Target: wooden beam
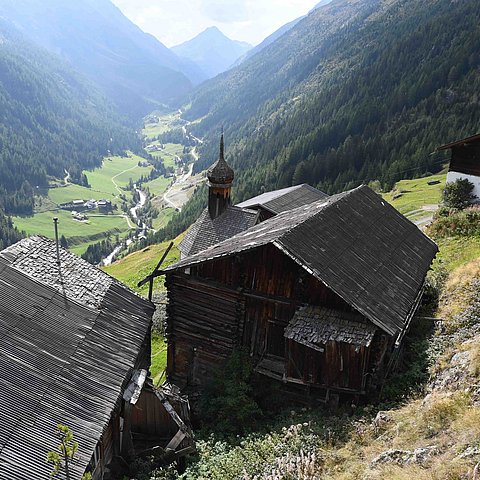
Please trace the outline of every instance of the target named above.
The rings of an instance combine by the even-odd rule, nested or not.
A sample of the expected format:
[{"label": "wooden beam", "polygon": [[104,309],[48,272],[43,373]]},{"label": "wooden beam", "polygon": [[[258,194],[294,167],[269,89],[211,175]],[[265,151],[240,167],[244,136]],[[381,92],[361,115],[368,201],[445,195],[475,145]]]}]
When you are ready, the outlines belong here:
[{"label": "wooden beam", "polygon": [[170,251],[174,244],[173,240],[166,250],[155,268],[152,273],[144,279],[138,283],[137,287],[141,287],[147,283],[152,282],[153,280],[156,276],[160,276],[162,274],[157,274],[157,272],[160,267]]}]

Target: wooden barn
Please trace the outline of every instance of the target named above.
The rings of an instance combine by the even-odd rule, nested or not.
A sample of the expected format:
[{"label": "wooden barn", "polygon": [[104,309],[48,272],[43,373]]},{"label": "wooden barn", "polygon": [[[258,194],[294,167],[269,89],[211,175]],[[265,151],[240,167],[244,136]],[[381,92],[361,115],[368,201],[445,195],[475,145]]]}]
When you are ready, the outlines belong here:
[{"label": "wooden barn", "polygon": [[16,480],[48,478],[53,468],[46,461],[48,451],[57,450],[60,441],[56,434],[56,426],[61,423],[69,427],[79,445],[77,459],[71,463],[70,480],[79,480],[85,472],[91,472],[94,480],[106,478],[110,467],[124,463],[141,448],[156,446],[169,447],[173,455],[188,445],[189,428],[180,417],[188,418],[188,403],[173,392],[158,391],[147,378],[150,364],[150,331],[153,305],[95,267],[65,250],[56,248],[56,243],[41,236],[24,240],[0,252],[0,379],[2,400],[0,404],[0,479]]},{"label": "wooden barn", "polygon": [[186,258],[164,270],[168,292],[167,323],[168,355],[167,378],[185,393],[197,395],[219,366],[238,348],[248,352],[258,373],[324,398],[343,393],[361,395],[379,387],[395,357],[421,299],[426,274],[438,247],[414,225],[368,187],[361,187],[282,212],[222,242]]},{"label": "wooden barn", "polygon": [[468,179],[474,186],[473,194],[480,200],[480,134],[477,134],[439,147],[437,151],[451,150],[451,159],[447,179],[447,183],[454,182],[459,179]]}]

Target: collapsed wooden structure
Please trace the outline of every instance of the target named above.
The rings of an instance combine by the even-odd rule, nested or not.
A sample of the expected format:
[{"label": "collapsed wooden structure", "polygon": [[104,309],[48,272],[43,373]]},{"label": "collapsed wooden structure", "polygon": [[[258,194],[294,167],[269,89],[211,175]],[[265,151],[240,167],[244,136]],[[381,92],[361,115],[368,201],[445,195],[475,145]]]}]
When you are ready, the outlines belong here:
[{"label": "collapsed wooden structure", "polygon": [[437,251],[437,246],[414,225],[368,187],[363,187],[282,212],[236,235],[164,269],[168,294],[167,321],[168,357],[167,378],[185,393],[196,396],[236,348],[246,350],[251,357],[257,372],[287,384],[300,386],[326,400],[332,393],[363,394],[378,388],[395,358],[421,298],[425,276]]},{"label": "collapsed wooden structure", "polygon": [[189,403],[174,390],[157,390],[149,380],[151,319],[154,307],[108,275],[67,251],[57,248],[56,243],[40,236],[24,240],[0,252],[0,382],[2,386],[2,401],[0,405],[0,478],[19,479],[48,478],[52,468],[46,461],[47,452],[57,449],[56,425],[65,424],[71,429],[79,445],[77,459],[71,464],[70,479],[79,480],[85,472],[91,472],[94,480],[102,479],[110,468],[146,448],[161,447],[170,451],[172,456],[181,455],[193,445],[189,424]]}]

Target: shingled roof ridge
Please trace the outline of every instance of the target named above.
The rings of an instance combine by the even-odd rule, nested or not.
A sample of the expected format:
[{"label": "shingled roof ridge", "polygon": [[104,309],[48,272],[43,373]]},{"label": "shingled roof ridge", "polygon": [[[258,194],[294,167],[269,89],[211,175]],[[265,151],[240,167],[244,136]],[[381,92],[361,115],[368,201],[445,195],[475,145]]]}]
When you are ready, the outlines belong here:
[{"label": "shingled roof ridge", "polygon": [[[294,209],[287,211],[258,224],[229,238],[211,246],[204,250],[189,256],[167,267],[164,271],[168,271],[188,265],[198,263],[202,263],[202,261],[196,261],[203,254],[211,252],[221,246],[231,243],[240,238],[253,237],[257,234],[264,235],[264,232],[268,230],[269,226],[274,225],[276,229],[283,229],[278,227],[281,221],[287,216],[287,218],[295,218],[295,213],[303,213],[304,218],[301,218],[297,221],[293,221],[291,226],[287,228],[276,237],[271,239],[263,244],[276,242],[280,238],[290,232],[308,219],[317,215],[322,210],[337,203],[342,199],[357,191],[361,188],[367,186],[361,186],[354,189],[324,198],[308,205],[303,205]],[[214,258],[228,256],[234,251],[212,256],[210,259]],[[316,212],[311,212],[316,208],[320,209]]]},{"label": "shingled roof ridge", "polygon": [[318,211],[310,215],[306,215],[302,220],[294,224],[279,236],[276,241],[278,241],[285,236],[294,230],[300,225],[312,219],[327,213],[325,213],[331,206],[336,205],[343,200],[348,197],[353,193],[359,191],[363,187],[369,188],[364,185],[360,185],[359,187],[327,197],[311,204],[301,206],[291,210],[283,212],[276,217],[272,218],[278,218],[282,215],[288,215],[290,216],[296,212],[302,210],[302,209],[307,210],[319,207]]},{"label": "shingled roof ridge", "polygon": [[[44,285],[48,285],[55,289],[55,286],[49,284],[48,282],[38,279],[29,272],[15,265],[15,262],[20,258],[20,254],[15,251],[20,248],[30,249],[25,244],[29,242],[41,240],[43,242],[55,247],[56,241],[43,235],[36,234],[22,239],[16,243],[11,245],[0,251],[0,257],[3,257],[7,261],[10,266],[30,278]],[[79,256],[60,246],[60,252],[69,257],[72,261],[79,262],[92,270],[108,279],[111,283],[109,288],[113,285],[117,285],[119,286],[142,301],[149,303],[147,300],[129,287],[115,278],[111,275],[85,260]],[[70,294],[68,298],[82,305],[88,305],[73,297]],[[103,298],[100,304],[100,306],[103,302]]]}]

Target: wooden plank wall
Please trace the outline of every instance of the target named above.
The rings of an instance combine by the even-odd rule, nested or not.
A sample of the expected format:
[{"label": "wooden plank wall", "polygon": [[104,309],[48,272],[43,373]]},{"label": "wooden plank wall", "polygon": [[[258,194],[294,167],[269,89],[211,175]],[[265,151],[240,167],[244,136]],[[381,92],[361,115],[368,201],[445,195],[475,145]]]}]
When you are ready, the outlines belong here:
[{"label": "wooden plank wall", "polygon": [[231,354],[237,342],[239,326],[244,315],[244,303],[239,291],[221,285],[203,281],[188,275],[180,274],[167,276],[169,302],[168,306],[169,324],[167,330],[167,340],[171,351],[168,359],[167,372],[172,381],[183,390],[190,385],[201,385],[205,379],[210,378],[216,367]]},{"label": "wooden plank wall", "polygon": [[140,434],[152,437],[158,437],[170,440],[178,431],[178,427],[157,397],[154,392],[147,389],[143,389],[139,399],[131,411],[131,428],[133,433]]},{"label": "wooden plank wall", "polygon": [[[320,305],[351,312],[351,306],[271,244],[262,247],[231,257],[217,259],[191,268],[190,274],[175,272],[167,275],[167,284],[169,295],[167,336],[169,344],[168,373],[171,380],[181,388],[191,387],[192,391],[210,378],[212,374],[231,353],[236,346],[246,347],[256,362],[267,354],[290,356],[288,346],[281,333],[288,324],[299,306],[303,304]],[[287,374],[306,383],[362,390],[368,362],[369,348],[363,348],[355,352],[355,346],[330,342],[323,353],[290,342],[292,363],[288,363]],[[297,366],[304,371],[299,375]]]},{"label": "wooden plank wall", "polygon": [[480,143],[464,146],[457,146],[452,149],[452,156],[450,166],[450,171],[453,171],[476,176],[480,176]]}]

